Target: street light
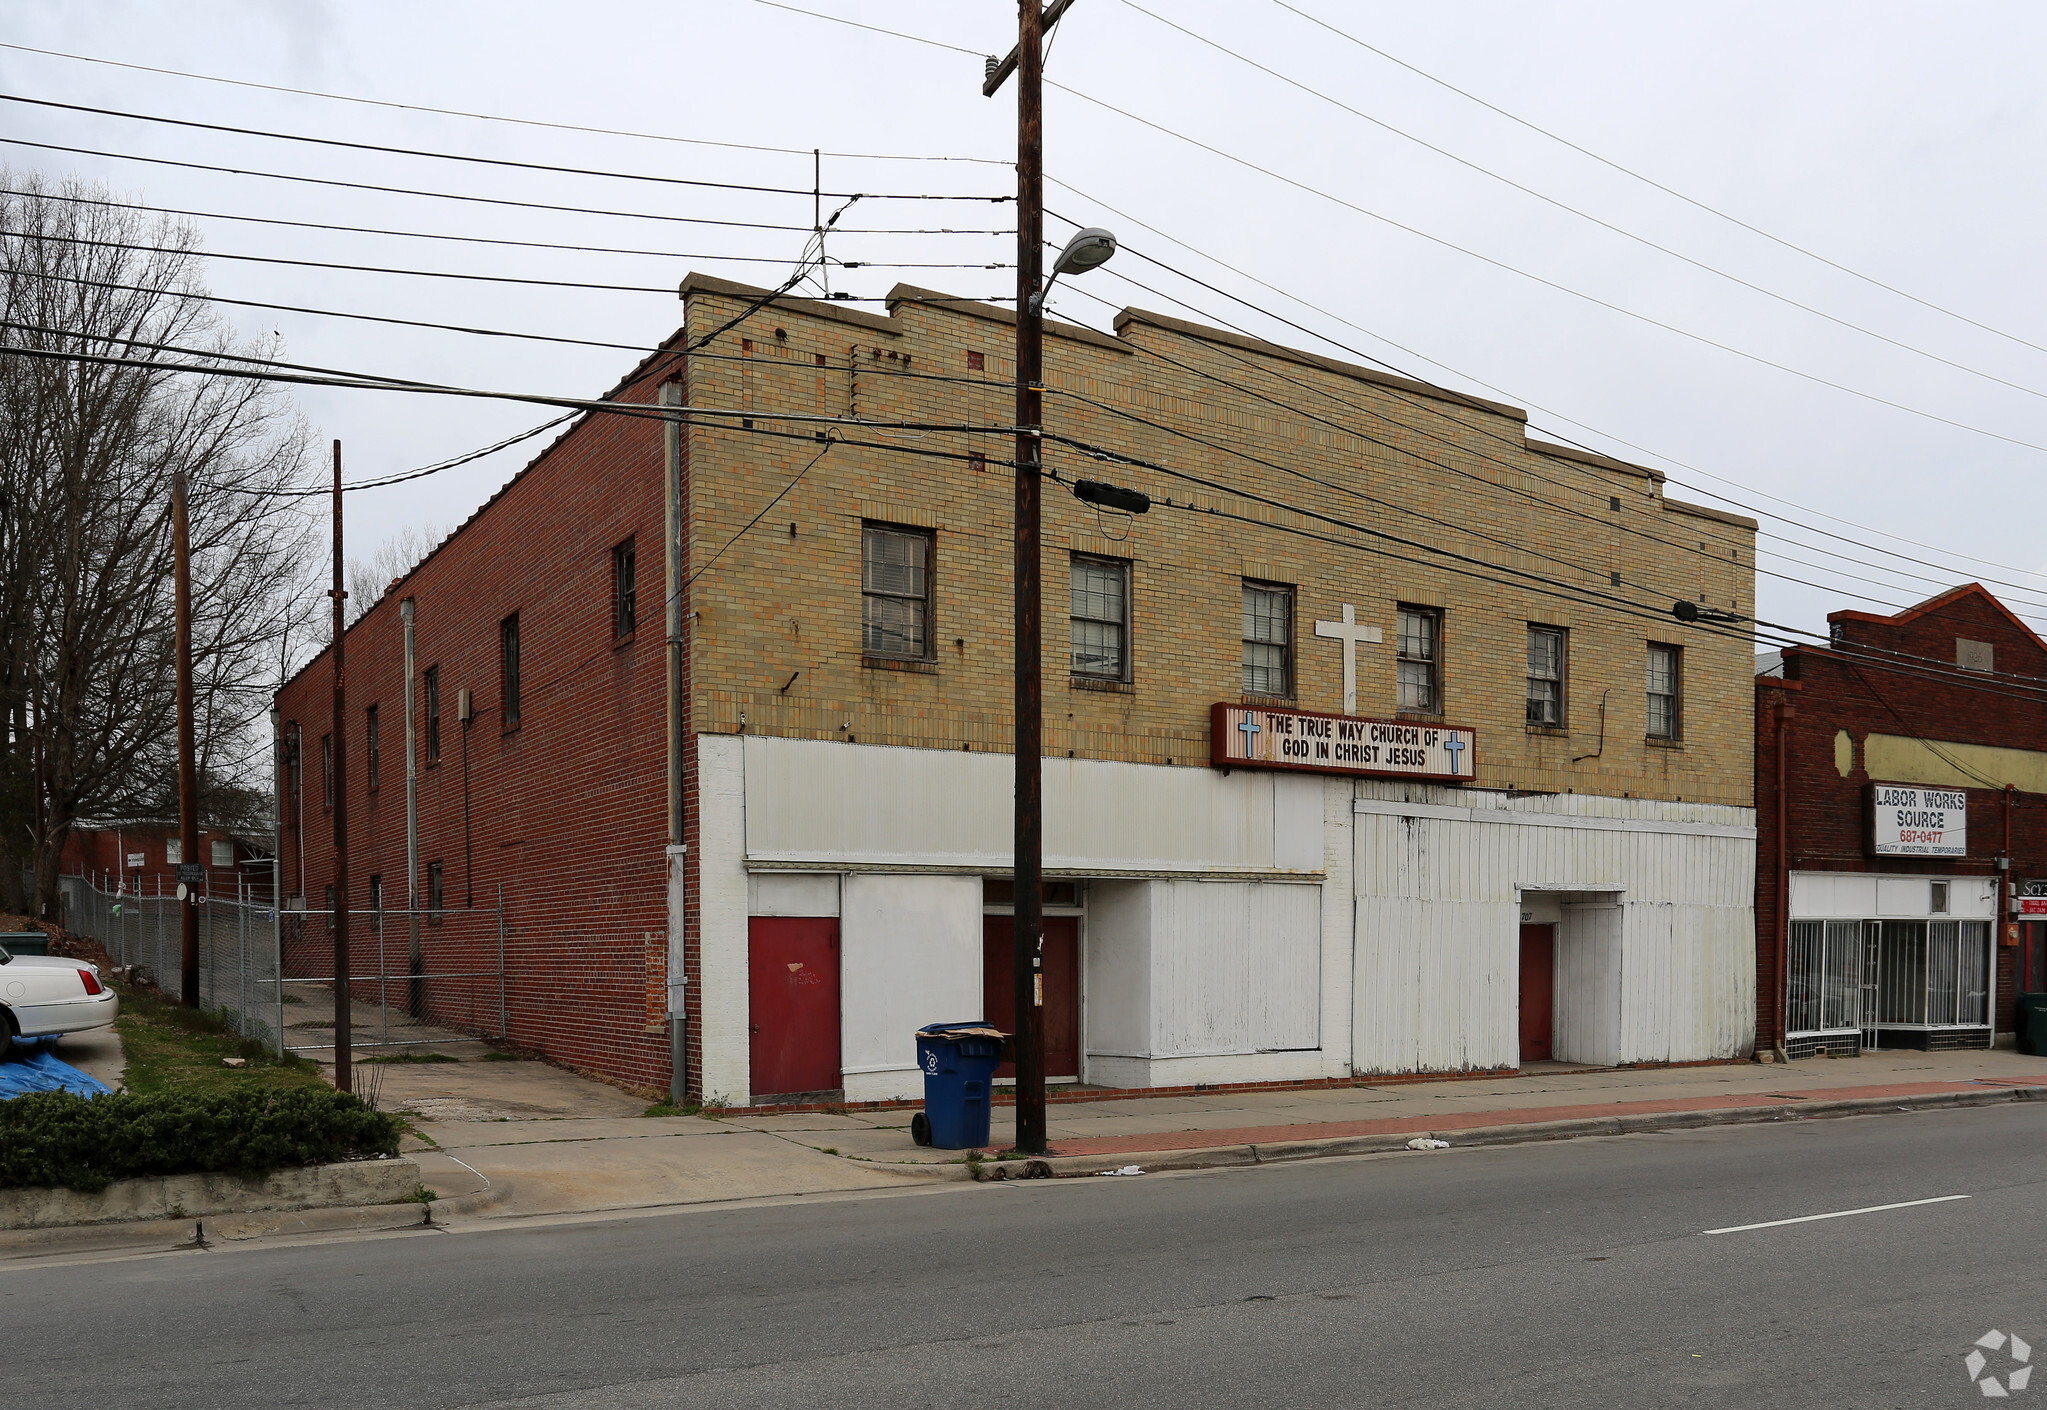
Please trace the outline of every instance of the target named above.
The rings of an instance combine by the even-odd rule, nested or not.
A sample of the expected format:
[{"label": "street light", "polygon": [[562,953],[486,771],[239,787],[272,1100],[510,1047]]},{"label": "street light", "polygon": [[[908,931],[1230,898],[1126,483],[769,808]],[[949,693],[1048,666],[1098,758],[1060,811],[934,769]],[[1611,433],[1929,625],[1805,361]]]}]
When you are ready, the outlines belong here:
[{"label": "street light", "polygon": [[1054,262],[1051,276],[1042,290],[1030,297],[1030,313],[1042,314],[1043,305],[1058,277],[1064,274],[1078,274],[1087,272],[1104,264],[1117,252],[1117,241],[1112,232],[1100,227],[1087,227],[1079,230],[1070,238]]}]

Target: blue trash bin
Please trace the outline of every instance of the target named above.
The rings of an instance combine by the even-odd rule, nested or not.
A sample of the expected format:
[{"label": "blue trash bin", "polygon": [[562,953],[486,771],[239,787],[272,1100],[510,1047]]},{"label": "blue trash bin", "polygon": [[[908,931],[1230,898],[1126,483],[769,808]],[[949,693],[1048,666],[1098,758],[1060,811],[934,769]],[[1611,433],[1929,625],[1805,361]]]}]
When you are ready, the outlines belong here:
[{"label": "blue trash bin", "polygon": [[979,1021],[927,1025],[916,1034],[917,1054],[925,1085],[925,1110],[912,1119],[912,1134],[919,1144],[948,1149],[972,1149],[989,1143],[993,1074],[1001,1059],[1003,1034]]}]

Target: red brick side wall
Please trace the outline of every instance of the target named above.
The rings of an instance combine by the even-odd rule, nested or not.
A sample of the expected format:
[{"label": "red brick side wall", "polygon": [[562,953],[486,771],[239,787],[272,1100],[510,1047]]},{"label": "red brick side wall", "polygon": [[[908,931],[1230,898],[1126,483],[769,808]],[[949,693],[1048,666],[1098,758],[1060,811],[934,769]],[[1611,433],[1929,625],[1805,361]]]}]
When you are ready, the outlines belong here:
[{"label": "red brick side wall", "polygon": [[[2047,678],[2047,649],[1978,589],[1913,618],[1839,612],[1832,620],[1844,646],[1864,648],[1852,655],[1821,648],[1799,648],[1786,652],[1787,689],[1767,677],[1757,679],[1755,721],[1757,829],[1758,1044],[1773,1044],[1781,1032],[1779,952],[1785,933],[1777,819],[1776,707],[1783,700],[1795,712],[1787,730],[1786,809],[1789,870],[1879,871],[1890,874],[1995,875],[1994,856],[2006,847],[2006,799],[2001,788],[1969,787],[1968,857],[1920,860],[1867,854],[1864,792],[1870,778],[1861,746],[1870,733],[2047,752],[2047,706],[2026,697],[2039,689],[2006,678],[2011,675]],[[2047,877],[2047,796],[2019,792],[2012,797],[2010,847],[2012,879]],[[1996,1026],[2001,1033],[2013,1027],[2019,951],[2001,945],[2005,924],[2000,918]],[[1956,638],[1992,644],[1997,675],[1956,672]],[[1855,743],[1854,767],[1845,778],[1836,765],[1836,737],[1844,729]]]},{"label": "red brick side wall", "polygon": [[[668,1042],[650,997],[666,984],[666,945],[662,434],[655,419],[594,415],[576,426],[348,631],[349,902],[366,908],[371,875],[381,875],[386,907],[404,907],[406,864],[402,597],[416,602],[416,668],[439,667],[442,757],[427,765],[424,688],[418,688],[420,890],[425,907],[428,862],[442,862],[447,907],[505,905],[509,1038],[556,1059],[650,1089],[668,1084]],[[317,909],[332,878],[331,815],[323,805],[320,742],[331,724],[331,657],[325,652],[279,692],[282,721],[304,730],[304,807],[285,799],[284,890],[297,892],[302,862],[306,904]],[[637,630],[628,641],[613,640],[613,547],[630,536],[637,549]],[[502,713],[499,622],[520,615],[522,706],[518,727],[507,730]],[[379,705],[381,764],[378,788],[366,788],[365,708]],[[476,719],[466,728],[457,721],[458,691],[473,691]],[[649,379],[619,394],[621,400],[654,403],[655,383]]]}]

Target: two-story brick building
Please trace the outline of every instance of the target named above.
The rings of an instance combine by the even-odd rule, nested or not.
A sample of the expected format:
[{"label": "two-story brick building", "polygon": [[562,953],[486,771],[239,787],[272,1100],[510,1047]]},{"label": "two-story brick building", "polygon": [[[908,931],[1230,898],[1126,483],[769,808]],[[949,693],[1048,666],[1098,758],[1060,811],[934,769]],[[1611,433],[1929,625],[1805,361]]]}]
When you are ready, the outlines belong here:
[{"label": "two-story brick building", "polygon": [[[1750,1051],[1754,1019],[1751,651],[1745,637],[1671,618],[1675,598],[1750,613],[1754,523],[1666,498],[1657,472],[1531,439],[1518,409],[1131,309],[1112,336],[1056,323],[1049,331],[1044,555],[1048,1054],[1053,1077],[1122,1086],[1322,1079],[1363,1073],[1503,1069],[1546,1056],[1600,1063],[1726,1058]],[[648,1087],[668,1082],[668,976],[685,974],[690,1089],[736,1101],[827,1090],[857,1101],[918,1092],[911,1032],[926,1021],[1009,1014],[1012,469],[1002,427],[1012,410],[1009,313],[899,287],[882,316],[827,302],[775,299],[697,352],[669,355],[743,313],[766,292],[693,276],[681,332],[612,393],[619,404],[689,408],[673,439],[644,417],[593,414],[559,439],[350,630],[351,824],[356,885],[403,872],[401,599],[413,603],[421,855],[438,897],[505,897],[512,1036]],[[285,870],[317,905],[330,866],[312,769],[285,801]],[[324,657],[279,694],[286,732],[316,761],[329,707]],[[1156,506],[1136,519],[1095,509],[1064,492],[1089,476],[1144,490]],[[665,599],[677,607],[674,685],[663,653]],[[380,783],[362,778],[376,709]]]},{"label": "two-story brick building", "polygon": [[1982,586],[1968,583],[1890,617],[1855,610],[1833,613],[1828,645],[1787,649],[1756,681],[1755,721],[1759,816],[1757,915],[1758,1038],[1792,1057],[1887,1048],[1985,1047],[2012,1030],[2016,989],[2047,987],[2047,645]]}]

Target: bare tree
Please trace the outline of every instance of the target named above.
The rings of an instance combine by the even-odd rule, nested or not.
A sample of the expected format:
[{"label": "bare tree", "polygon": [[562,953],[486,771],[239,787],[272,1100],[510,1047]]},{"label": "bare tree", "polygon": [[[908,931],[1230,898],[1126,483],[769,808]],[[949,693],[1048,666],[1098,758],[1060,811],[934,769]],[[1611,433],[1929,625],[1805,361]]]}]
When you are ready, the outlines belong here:
[{"label": "bare tree", "polygon": [[407,523],[381,545],[368,561],[350,558],[348,566],[348,617],[351,624],[358,620],[386,594],[394,583],[408,574],[439,546],[443,536],[434,524],[426,523],[416,526]]},{"label": "bare tree", "polygon": [[197,236],[187,227],[85,202],[105,194],[79,184],[8,174],[0,201],[0,899],[15,899],[24,859],[32,863],[35,912],[55,919],[60,855],[76,821],[100,813],[163,813],[175,795],[171,485],[178,474],[188,477],[193,581],[195,694],[200,775],[221,789],[269,777],[264,703],[277,678],[277,641],[318,602],[306,589],[310,518],[288,490],[306,465],[307,435],[288,404],[263,382],[75,360],[84,356],[216,367],[235,348],[230,332],[202,297]]}]

